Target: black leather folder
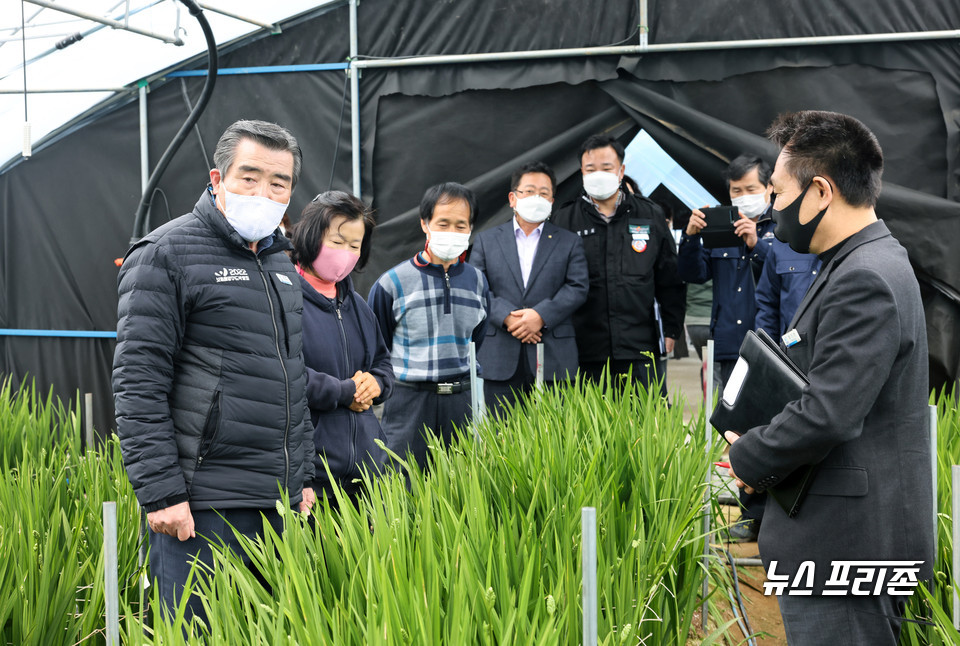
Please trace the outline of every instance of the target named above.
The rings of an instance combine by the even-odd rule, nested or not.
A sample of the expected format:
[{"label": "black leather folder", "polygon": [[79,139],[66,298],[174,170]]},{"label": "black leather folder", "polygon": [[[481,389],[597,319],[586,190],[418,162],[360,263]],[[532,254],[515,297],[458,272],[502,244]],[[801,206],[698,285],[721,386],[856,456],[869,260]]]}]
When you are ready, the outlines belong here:
[{"label": "black leather folder", "polygon": [[[725,430],[730,430],[742,435],[755,427],[766,425],[790,402],[799,399],[805,386],[809,383],[806,377],[765,331],[761,330],[756,332],[748,331],[741,346],[738,364],[725,389],[726,397],[722,394],[709,420],[722,437]],[[816,474],[817,464],[799,468],[767,491],[780,504],[790,517],[795,516]]]}]

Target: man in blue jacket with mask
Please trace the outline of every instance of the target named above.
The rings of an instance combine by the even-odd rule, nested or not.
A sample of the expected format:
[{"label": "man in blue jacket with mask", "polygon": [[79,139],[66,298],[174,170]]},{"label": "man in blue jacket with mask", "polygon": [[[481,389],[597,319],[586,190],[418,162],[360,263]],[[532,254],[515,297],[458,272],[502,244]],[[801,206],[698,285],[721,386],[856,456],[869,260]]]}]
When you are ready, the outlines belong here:
[{"label": "man in blue jacket with mask", "polygon": [[[710,330],[714,342],[714,386],[722,389],[738,359],[740,346],[747,331],[753,329],[756,315],[755,287],[768,251],[774,240],[770,206],[771,187],[770,183],[771,167],[759,157],[745,154],[737,157],[730,163],[724,174],[732,204],[739,209],[740,219],[735,222],[735,231],[742,241],[737,247],[706,248],[701,245],[701,231],[707,226],[703,213],[697,209],[693,211],[680,243],[678,255],[678,274],[683,281],[700,284],[713,279],[713,297]],[[749,495],[741,492],[742,517],[729,533],[734,540],[756,540],[765,502],[764,495]]]}]

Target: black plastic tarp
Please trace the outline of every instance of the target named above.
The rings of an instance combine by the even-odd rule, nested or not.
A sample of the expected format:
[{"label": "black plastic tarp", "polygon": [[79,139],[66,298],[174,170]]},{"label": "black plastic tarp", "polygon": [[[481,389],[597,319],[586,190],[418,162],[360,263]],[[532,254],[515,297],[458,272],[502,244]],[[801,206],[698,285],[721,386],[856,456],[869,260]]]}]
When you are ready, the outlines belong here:
[{"label": "black plastic tarp", "polygon": [[[777,150],[761,135],[780,111],[814,108],[847,112],[862,120],[877,134],[886,155],[885,186],[878,211],[910,252],[924,295],[935,384],[955,380],[960,372],[959,306],[960,256],[951,249],[960,229],[960,44],[951,40],[799,46],[601,56],[362,70],[360,105],[363,197],[374,206],[379,221],[371,263],[357,281],[364,290],[384,269],[409,256],[424,243],[415,212],[424,188],[449,179],[470,185],[479,193],[481,230],[505,221],[509,173],[524,160],[541,159],[557,168],[561,200],[574,197],[580,188],[576,150],[587,134],[609,132],[626,143],[642,128],[718,198],[725,193],[719,174],[729,159],[745,150],[773,159]],[[0,175],[0,328],[55,330],[110,330],[116,327],[116,266],[129,241],[140,188],[138,107],[132,101],[87,121]],[[416,56],[638,44],[639,4],[631,0],[534,0],[520,5],[510,0],[452,0],[435,2],[364,0],[359,6],[360,57]],[[163,177],[150,215],[153,226],[190,209],[205,186],[216,139],[237,118],[265,118],[288,126],[303,144],[305,166],[289,212],[294,219],[308,200],[326,188],[350,189],[350,98],[343,71],[221,76],[208,109]],[[960,22],[960,4],[926,0],[912,2],[790,1],[650,0],[648,41],[654,44],[955,29]],[[95,393],[97,428],[112,427],[112,397],[109,384],[113,344],[111,340],[2,336],[2,372],[18,381],[30,377],[68,400],[77,392]],[[258,35],[223,52],[221,68],[345,62],[349,43],[347,6],[340,3],[285,23],[279,36]],[[156,163],[199,95],[203,78],[152,82],[148,102],[150,161]]]}]

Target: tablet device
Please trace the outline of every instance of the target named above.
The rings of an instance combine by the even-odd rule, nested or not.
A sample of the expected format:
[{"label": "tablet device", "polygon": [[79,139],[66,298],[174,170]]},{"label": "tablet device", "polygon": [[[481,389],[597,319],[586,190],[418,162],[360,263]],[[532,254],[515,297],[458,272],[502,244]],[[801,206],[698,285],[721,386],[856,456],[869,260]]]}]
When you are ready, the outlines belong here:
[{"label": "tablet device", "polygon": [[743,240],[734,232],[734,224],[739,217],[739,212],[737,208],[732,206],[721,206],[701,209],[707,225],[700,232],[703,246],[707,248],[730,247],[738,247]]}]

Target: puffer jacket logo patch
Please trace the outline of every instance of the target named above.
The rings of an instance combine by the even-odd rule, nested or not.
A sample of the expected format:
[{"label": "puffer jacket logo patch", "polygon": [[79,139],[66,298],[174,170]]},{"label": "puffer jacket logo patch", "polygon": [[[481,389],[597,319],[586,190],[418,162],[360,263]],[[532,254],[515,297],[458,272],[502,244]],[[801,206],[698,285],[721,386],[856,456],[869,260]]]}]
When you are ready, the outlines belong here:
[{"label": "puffer jacket logo patch", "polygon": [[225,267],[221,270],[215,271],[214,274],[216,282],[243,281],[249,281],[250,279],[246,269],[240,268],[227,268]]}]

